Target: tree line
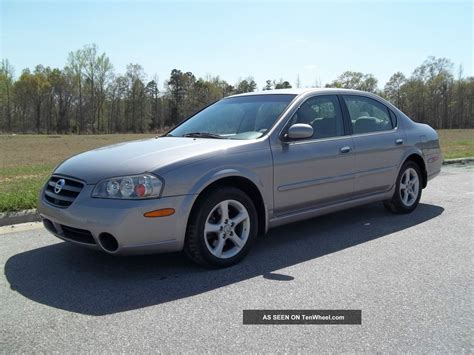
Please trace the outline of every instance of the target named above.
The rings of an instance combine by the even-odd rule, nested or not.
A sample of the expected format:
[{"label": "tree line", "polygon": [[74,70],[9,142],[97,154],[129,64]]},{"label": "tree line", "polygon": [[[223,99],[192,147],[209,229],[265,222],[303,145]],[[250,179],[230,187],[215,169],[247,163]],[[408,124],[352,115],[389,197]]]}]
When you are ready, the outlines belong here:
[{"label": "tree line", "polygon": [[[252,77],[245,78],[232,85],[215,75],[197,79],[194,73],[173,69],[161,89],[156,76],[147,80],[143,67],[138,64],[129,64],[124,74],[115,73],[112,63],[106,53],[100,53],[96,45],[92,44],[70,53],[63,69],[38,65],[32,70],[25,68],[17,78],[11,65],[7,59],[2,60],[0,67],[0,133],[7,133],[83,134],[94,133],[133,133],[157,132],[175,124],[209,104],[228,95],[256,91],[258,85]],[[446,58],[428,57],[408,78],[401,71],[393,74],[383,89],[379,89],[377,79],[371,74],[348,71],[324,86],[357,89],[375,93],[386,98],[415,120],[427,123],[436,128],[474,128],[474,77],[464,77],[460,67],[455,77],[453,73],[454,64]],[[266,80],[261,90],[273,90],[293,87],[288,80]],[[296,80],[296,87],[300,86],[299,76]]]}]

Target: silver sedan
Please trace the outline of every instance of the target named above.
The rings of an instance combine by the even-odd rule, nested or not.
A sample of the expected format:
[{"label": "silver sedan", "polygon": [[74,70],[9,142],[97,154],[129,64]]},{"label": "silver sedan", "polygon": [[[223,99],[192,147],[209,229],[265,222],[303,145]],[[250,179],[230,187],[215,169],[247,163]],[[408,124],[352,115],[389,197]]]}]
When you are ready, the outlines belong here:
[{"label": "silver sedan", "polygon": [[231,96],[223,99],[192,116],[161,137],[108,146],[71,157],[57,167],[41,192],[38,209],[46,228],[60,239],[113,254],[122,254],[183,251],[193,260],[203,265],[218,267],[229,266],[241,260],[249,251],[257,236],[273,227],[381,200],[388,210],[395,213],[410,213],[416,208],[428,181],[440,172],[442,160],[437,132],[427,125],[416,123],[390,103],[375,95],[358,91],[338,89],[308,89],[304,90],[280,90]]}]

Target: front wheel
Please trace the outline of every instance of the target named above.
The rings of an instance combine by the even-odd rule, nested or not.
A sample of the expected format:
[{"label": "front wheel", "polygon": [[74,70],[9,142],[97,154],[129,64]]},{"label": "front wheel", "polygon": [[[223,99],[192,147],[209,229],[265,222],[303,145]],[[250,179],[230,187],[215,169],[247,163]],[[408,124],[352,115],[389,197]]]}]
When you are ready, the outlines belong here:
[{"label": "front wheel", "polygon": [[249,251],[257,235],[258,227],[257,212],[251,199],[241,190],[229,187],[224,187],[216,190],[200,198],[194,208],[188,225],[184,249],[186,254],[194,261],[204,266],[219,267],[231,266],[241,260]]},{"label": "front wheel", "polygon": [[393,197],[390,200],[384,201],[384,206],[391,212],[399,214],[404,214],[411,213],[417,206],[421,197],[422,192],[421,175],[419,166],[414,161],[407,161],[402,167],[397,178],[396,187]]}]

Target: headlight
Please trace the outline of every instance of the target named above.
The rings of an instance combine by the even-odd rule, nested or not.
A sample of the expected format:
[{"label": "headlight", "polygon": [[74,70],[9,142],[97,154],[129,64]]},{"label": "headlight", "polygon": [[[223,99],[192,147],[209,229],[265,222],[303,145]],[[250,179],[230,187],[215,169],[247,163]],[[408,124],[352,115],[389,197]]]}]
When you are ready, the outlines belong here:
[{"label": "headlight", "polygon": [[94,189],[92,193],[92,197],[99,198],[126,199],[159,198],[163,187],[163,181],[156,176],[149,174],[140,174],[142,175],[126,176],[106,179],[99,182]]}]

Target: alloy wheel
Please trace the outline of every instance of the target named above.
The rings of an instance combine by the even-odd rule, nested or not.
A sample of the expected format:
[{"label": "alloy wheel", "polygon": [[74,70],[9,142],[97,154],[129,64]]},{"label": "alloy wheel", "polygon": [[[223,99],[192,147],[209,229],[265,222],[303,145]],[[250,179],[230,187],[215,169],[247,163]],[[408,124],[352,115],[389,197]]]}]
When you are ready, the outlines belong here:
[{"label": "alloy wheel", "polygon": [[399,187],[401,200],[405,206],[409,207],[413,205],[416,201],[418,196],[420,187],[418,174],[416,170],[412,168],[407,168],[403,174],[400,180],[400,185]]},{"label": "alloy wheel", "polygon": [[216,205],[209,214],[206,220],[204,228],[204,236],[206,247],[215,257],[223,259],[231,258],[240,252],[245,245],[249,236],[250,230],[250,217],[248,212],[243,204],[235,200],[224,200]]}]

